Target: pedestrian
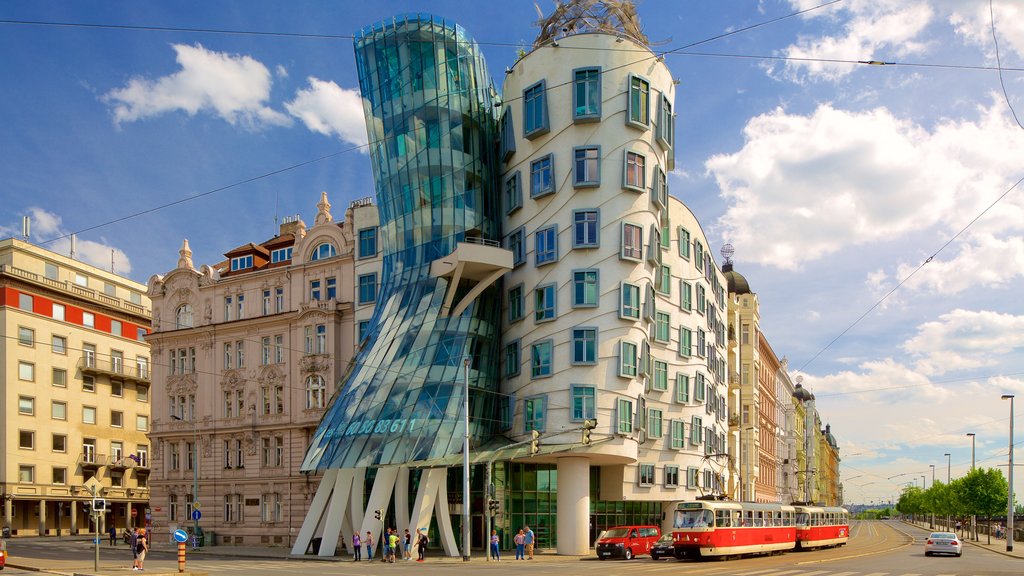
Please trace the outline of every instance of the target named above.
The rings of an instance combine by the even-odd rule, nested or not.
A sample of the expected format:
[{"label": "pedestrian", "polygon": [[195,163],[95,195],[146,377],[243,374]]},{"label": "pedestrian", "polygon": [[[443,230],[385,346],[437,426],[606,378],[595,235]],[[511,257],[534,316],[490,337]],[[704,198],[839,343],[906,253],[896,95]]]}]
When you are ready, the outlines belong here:
[{"label": "pedestrian", "polygon": [[382,549],[381,562],[388,562],[390,558],[391,551],[390,546],[390,527],[382,533],[381,541]]},{"label": "pedestrian", "polygon": [[138,557],[136,549],[139,531],[134,529],[131,533],[129,540],[129,545],[131,549],[133,558],[133,569],[137,569],[137,559]]},{"label": "pedestrian", "polygon": [[417,562],[423,562],[425,558],[425,553],[429,540],[424,528],[420,528],[417,538],[417,549],[418,555]]},{"label": "pedestrian", "polygon": [[109,546],[115,546],[116,544],[117,534],[116,529],[112,524],[108,530],[109,538]]},{"label": "pedestrian", "polygon": [[404,560],[408,561],[412,559],[412,553],[411,549],[412,545],[411,540],[411,535],[408,528],[404,530],[403,545],[403,556]]},{"label": "pedestrian", "polygon": [[492,530],[490,538],[490,548],[491,558],[497,561],[500,561],[500,557],[499,546],[500,539],[498,535],[496,530]]},{"label": "pedestrian", "polygon": [[354,532],[353,535],[352,540],[354,555],[354,561],[359,562],[361,559],[361,551],[362,545],[360,536],[358,532]]},{"label": "pedestrian", "polygon": [[513,539],[516,546],[516,560],[521,560],[525,559],[524,549],[525,543],[525,537],[524,530],[520,529]]},{"label": "pedestrian", "polygon": [[401,544],[401,538],[398,533],[397,528],[391,528],[390,533],[389,540],[391,551],[389,562],[393,563],[397,560],[397,555],[400,550]]},{"label": "pedestrian", "polygon": [[133,570],[144,571],[144,563],[146,554],[148,551],[148,543],[144,532],[140,529],[139,535],[137,539],[136,550],[137,553],[136,566]]},{"label": "pedestrian", "polygon": [[373,539],[371,531],[367,531],[366,536],[364,540],[367,556],[367,561],[372,561],[373,559],[372,555],[373,551]]},{"label": "pedestrian", "polygon": [[527,559],[531,560],[534,558],[535,536],[534,532],[531,530],[529,526],[525,526],[525,550]]}]

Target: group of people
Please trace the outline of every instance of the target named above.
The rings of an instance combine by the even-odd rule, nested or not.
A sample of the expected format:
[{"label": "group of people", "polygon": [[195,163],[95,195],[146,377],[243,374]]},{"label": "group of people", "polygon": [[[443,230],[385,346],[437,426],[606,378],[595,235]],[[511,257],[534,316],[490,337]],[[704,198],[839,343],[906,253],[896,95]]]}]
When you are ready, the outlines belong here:
[{"label": "group of people", "polygon": [[[409,529],[405,529],[404,535],[400,535],[396,528],[387,528],[385,533],[382,537],[382,550],[381,561],[394,563],[400,552],[404,561],[412,561],[412,550],[413,540]],[[371,531],[367,531],[365,537],[361,537],[358,532],[352,535],[352,542],[355,562],[362,561],[362,547],[365,546],[367,562],[373,560],[374,537]],[[423,562],[427,545],[429,541],[425,529],[417,530],[416,545],[418,556],[416,561]]]},{"label": "group of people", "polygon": [[[144,563],[146,555],[148,551],[148,540],[145,529],[138,528],[134,530],[126,529],[124,536],[125,540],[129,545],[133,554],[133,571],[144,571]],[[111,526],[108,530],[111,546],[116,546],[117,532],[115,527]]]},{"label": "group of people", "polygon": [[[526,525],[524,528],[519,530],[517,534],[513,537],[513,541],[516,547],[516,560],[521,560],[525,559],[532,560],[534,557],[534,550],[536,539],[534,532]],[[492,556],[496,554],[497,550],[496,537],[496,532],[492,534]]]}]

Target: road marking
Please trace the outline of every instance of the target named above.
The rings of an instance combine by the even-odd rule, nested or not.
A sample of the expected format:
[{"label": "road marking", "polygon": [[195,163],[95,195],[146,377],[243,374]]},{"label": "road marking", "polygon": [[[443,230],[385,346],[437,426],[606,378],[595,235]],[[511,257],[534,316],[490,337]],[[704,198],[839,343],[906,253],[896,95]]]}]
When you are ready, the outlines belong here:
[{"label": "road marking", "polygon": [[742,572],[735,572],[736,576],[743,576],[766,575],[769,573],[776,573],[777,569],[760,569],[762,570],[757,570]]},{"label": "road marking", "polygon": [[854,571],[852,572],[835,572],[830,575],[831,576],[852,576],[860,573]]},{"label": "road marking", "polygon": [[884,572],[876,572],[872,573],[866,574],[863,576],[886,576],[890,573]]}]

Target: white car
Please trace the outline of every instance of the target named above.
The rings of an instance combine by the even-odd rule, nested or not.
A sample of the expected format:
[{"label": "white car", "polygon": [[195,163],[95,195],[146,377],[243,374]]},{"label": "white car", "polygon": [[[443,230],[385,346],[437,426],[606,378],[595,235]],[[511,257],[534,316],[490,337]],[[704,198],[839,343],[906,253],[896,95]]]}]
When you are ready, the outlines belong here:
[{"label": "white car", "polygon": [[947,532],[933,532],[928,537],[925,544],[925,556],[931,556],[934,554],[951,554],[960,557],[962,554],[962,543],[955,533]]}]

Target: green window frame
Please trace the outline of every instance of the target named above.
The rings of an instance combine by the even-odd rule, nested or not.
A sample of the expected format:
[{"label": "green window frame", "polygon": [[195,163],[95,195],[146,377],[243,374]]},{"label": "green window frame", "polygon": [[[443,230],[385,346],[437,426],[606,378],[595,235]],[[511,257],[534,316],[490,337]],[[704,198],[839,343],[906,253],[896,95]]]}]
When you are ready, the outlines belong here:
[{"label": "green window frame", "polygon": [[690,378],[688,374],[677,373],[676,380],[676,394],[675,399],[677,403],[688,403],[690,398]]},{"label": "green window frame", "polygon": [[535,430],[539,432],[544,432],[546,425],[546,408],[547,400],[546,396],[536,396],[530,398],[524,399],[524,432],[528,434]]},{"label": "green window frame", "polygon": [[681,308],[686,311],[692,311],[693,297],[693,287],[691,283],[686,281],[682,281],[681,286]]},{"label": "green window frame", "polygon": [[657,391],[666,391],[668,388],[668,366],[667,362],[658,360],[653,360],[653,367],[652,388]]},{"label": "green window frame", "polygon": [[650,121],[650,83],[647,79],[637,75],[630,74],[628,79],[629,93],[626,121],[628,125],[643,129],[648,129]]},{"label": "green window frame", "polygon": [[505,344],[503,357],[504,365],[504,373],[505,377],[514,377],[519,375],[521,370],[521,348],[519,338]]},{"label": "green window frame", "polygon": [[552,372],[553,352],[553,341],[549,339],[535,342],[531,345],[531,379],[545,378],[551,376]]},{"label": "green window frame", "polygon": [[648,429],[647,434],[649,438],[663,438],[663,411],[659,409],[651,408],[648,411]]},{"label": "green window frame", "polygon": [[599,269],[573,270],[573,308],[597,307],[599,298]]},{"label": "green window frame", "polygon": [[676,450],[681,450],[685,448],[686,435],[685,434],[685,422],[678,420],[670,420],[670,448]]},{"label": "green window frame", "polygon": [[616,429],[619,434],[632,434],[634,427],[633,401],[619,397],[616,404]]},{"label": "green window frame", "polygon": [[641,311],[640,286],[621,281],[620,286],[620,305],[619,316],[621,319],[634,320],[639,320]]},{"label": "green window frame", "polygon": [[620,341],[619,346],[619,368],[618,375],[622,377],[631,378],[636,377],[638,372],[637,363],[637,344],[627,341]]},{"label": "green window frame", "polygon": [[573,70],[573,118],[575,122],[588,121],[599,121],[601,116],[601,70],[598,66],[588,68],[581,68]]},{"label": "green window frame", "polygon": [[691,252],[690,248],[691,238],[690,232],[683,226],[678,227],[679,245],[679,256],[689,261]]},{"label": "green window frame", "polygon": [[656,342],[669,343],[670,341],[670,314],[663,312],[656,312],[655,317],[655,329],[654,338]]},{"label": "green window frame", "polygon": [[571,337],[572,353],[571,363],[574,365],[591,365],[597,363],[597,353],[598,331],[597,327],[578,327],[572,329]]},{"label": "green window frame", "polygon": [[577,422],[587,419],[592,419],[596,418],[596,386],[573,384],[570,391],[571,397],[571,421]]}]

